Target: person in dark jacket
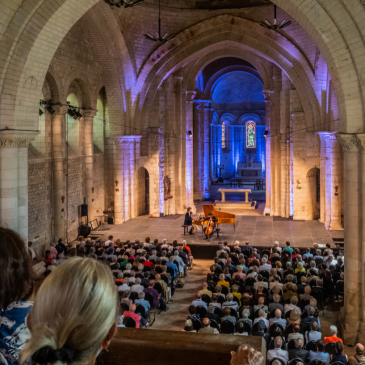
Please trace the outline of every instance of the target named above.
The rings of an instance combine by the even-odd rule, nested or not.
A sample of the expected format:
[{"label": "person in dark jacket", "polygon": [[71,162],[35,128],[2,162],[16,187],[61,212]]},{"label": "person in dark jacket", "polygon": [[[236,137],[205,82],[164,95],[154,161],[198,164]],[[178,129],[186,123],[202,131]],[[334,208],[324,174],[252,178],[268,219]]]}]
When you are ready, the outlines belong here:
[{"label": "person in dark jacket", "polygon": [[191,226],[191,228],[189,232],[190,236],[191,235],[193,234],[192,219],[192,208],[190,207],[187,208],[187,213],[185,215],[184,225],[187,226]]},{"label": "person in dark jacket", "polygon": [[308,309],[308,316],[303,319],[302,320],[300,324],[301,328],[301,332],[304,333],[303,331],[314,322],[318,322],[317,318],[315,317],[314,316],[316,311],[314,307],[312,306],[311,305]]},{"label": "person in dark jacket", "polygon": [[308,354],[309,354],[307,350],[303,349],[304,343],[304,342],[303,338],[298,338],[294,340],[295,342],[295,348],[288,351],[289,353],[289,360],[296,359],[294,358],[298,358],[302,359],[304,364],[307,363],[308,358]]}]

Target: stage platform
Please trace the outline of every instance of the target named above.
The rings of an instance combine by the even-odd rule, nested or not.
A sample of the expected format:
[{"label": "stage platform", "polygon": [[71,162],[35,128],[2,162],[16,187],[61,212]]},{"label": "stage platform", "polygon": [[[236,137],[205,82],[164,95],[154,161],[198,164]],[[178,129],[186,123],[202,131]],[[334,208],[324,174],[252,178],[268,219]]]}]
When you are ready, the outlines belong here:
[{"label": "stage platform", "polygon": [[176,215],[159,218],[151,218],[144,216],[132,219],[120,225],[109,225],[103,226],[103,231],[94,231],[91,233],[102,234],[101,239],[107,239],[108,235],[113,235],[114,240],[119,238],[121,241],[138,239],[142,241],[147,237],[161,241],[166,238],[170,242],[177,240],[180,244],[184,239],[190,244],[213,246],[217,245],[219,241],[228,241],[229,245],[233,245],[236,240],[240,241],[242,246],[247,239],[255,246],[272,246],[274,241],[279,241],[281,246],[284,246],[286,241],[290,241],[293,247],[312,247],[314,243],[329,243],[333,244],[333,238],[344,238],[343,231],[327,231],[323,224],[318,221],[290,221],[284,218],[279,217],[255,216],[248,216],[236,215],[235,233],[233,225],[221,225],[220,239],[217,238],[216,234],[208,241],[204,239],[201,230],[193,235],[188,234],[184,235],[182,225],[184,221],[184,215]]}]

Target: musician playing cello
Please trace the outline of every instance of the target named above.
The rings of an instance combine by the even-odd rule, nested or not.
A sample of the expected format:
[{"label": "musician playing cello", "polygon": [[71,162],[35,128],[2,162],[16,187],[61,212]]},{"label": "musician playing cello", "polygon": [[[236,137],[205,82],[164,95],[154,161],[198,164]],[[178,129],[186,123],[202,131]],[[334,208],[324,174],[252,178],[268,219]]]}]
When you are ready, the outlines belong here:
[{"label": "musician playing cello", "polygon": [[205,239],[211,238],[216,230],[217,229],[217,225],[218,219],[210,212],[209,214],[208,212],[208,217],[204,219],[204,222],[207,222],[208,226],[207,227],[204,231],[205,235]]}]

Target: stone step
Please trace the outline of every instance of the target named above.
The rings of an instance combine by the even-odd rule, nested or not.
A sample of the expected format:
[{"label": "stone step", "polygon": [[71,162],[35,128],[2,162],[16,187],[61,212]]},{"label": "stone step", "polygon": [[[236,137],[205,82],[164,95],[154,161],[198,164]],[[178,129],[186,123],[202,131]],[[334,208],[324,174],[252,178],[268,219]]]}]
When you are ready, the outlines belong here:
[{"label": "stone step", "polygon": [[216,200],[215,203],[216,210],[221,209],[229,208],[244,209],[256,209],[256,207],[257,201],[248,202],[240,201],[231,201],[225,200],[227,201],[223,202]]}]

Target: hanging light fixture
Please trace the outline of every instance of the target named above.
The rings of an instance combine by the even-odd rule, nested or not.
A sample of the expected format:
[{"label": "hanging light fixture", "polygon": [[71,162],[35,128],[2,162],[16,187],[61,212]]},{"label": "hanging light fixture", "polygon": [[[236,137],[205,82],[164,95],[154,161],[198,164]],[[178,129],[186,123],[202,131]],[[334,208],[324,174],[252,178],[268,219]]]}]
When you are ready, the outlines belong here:
[{"label": "hanging light fixture", "polygon": [[277,20],[277,7],[278,6],[274,5],[274,23],[272,24],[266,19],[265,18],[264,22],[259,22],[260,25],[271,30],[282,29],[292,24],[292,21],[285,22],[286,19],[284,18],[278,25]]},{"label": "hanging light fixture", "polygon": [[145,0],[104,0],[104,2],[111,6],[114,6],[119,8],[122,7],[127,8],[135,6],[140,4]]},{"label": "hanging light fixture", "polygon": [[143,36],[147,39],[154,42],[158,42],[156,41],[162,42],[167,41],[175,37],[175,35],[171,35],[167,33],[165,33],[162,37],[161,34],[161,15],[160,0],[159,1],[159,17],[158,21],[159,25],[159,29],[158,33],[156,32],[155,36],[148,32]]}]

